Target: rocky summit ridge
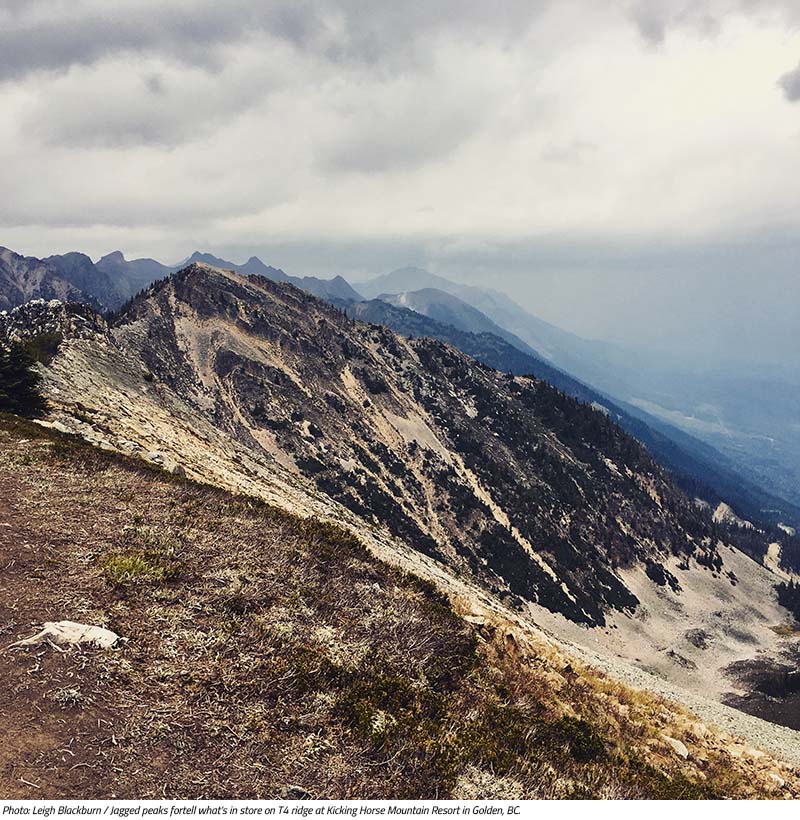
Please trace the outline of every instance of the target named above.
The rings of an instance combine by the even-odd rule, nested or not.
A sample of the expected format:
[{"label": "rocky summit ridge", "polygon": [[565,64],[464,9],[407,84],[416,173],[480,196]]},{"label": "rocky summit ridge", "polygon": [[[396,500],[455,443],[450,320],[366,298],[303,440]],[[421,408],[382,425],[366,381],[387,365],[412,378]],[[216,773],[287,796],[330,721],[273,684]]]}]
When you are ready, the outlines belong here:
[{"label": "rocky summit ridge", "polygon": [[[105,448],[137,455],[168,470],[270,501],[294,512],[335,520],[357,533],[375,553],[532,625],[538,623],[563,639],[597,645],[663,677],[718,691],[717,670],[754,649],[773,650],[779,637],[769,627],[789,618],[774,599],[771,574],[736,548],[705,511],[679,491],[642,446],[597,410],[567,397],[539,379],[509,376],[484,366],[441,341],[401,337],[386,328],[363,323],[290,284],[195,263],[148,288],[107,321],[87,307],[40,302],[26,304],[0,318],[0,337],[24,341],[48,333],[57,337],[57,348],[41,370],[52,410],[46,422]],[[688,637],[700,612],[712,652]]]},{"label": "rocky summit ridge", "polygon": [[[684,495],[674,489],[644,449],[593,408],[578,404],[537,379],[511,378],[482,366],[449,346],[427,339],[407,340],[384,328],[354,322],[334,308],[287,285],[258,277],[244,278],[195,263],[147,291],[93,338],[68,339],[50,369],[84,373],[68,385],[63,374],[57,400],[68,410],[73,397],[83,413],[114,429],[102,404],[91,406],[91,387],[80,379],[104,377],[106,390],[116,383],[141,393],[173,414],[178,405],[187,416],[223,431],[232,442],[277,464],[300,484],[329,497],[363,519],[509,600],[534,601],[577,622],[603,625],[608,609],[634,610],[638,601],[615,570],[634,563],[657,564],[667,555],[685,556],[710,567],[722,563],[708,523]],[[67,360],[80,354],[80,368]]]}]

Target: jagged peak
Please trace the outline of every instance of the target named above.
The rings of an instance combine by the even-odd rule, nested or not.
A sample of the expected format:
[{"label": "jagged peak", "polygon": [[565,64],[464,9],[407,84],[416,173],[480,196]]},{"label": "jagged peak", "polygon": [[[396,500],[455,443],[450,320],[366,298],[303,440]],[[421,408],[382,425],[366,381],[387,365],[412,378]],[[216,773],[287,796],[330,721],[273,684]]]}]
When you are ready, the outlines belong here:
[{"label": "jagged peak", "polygon": [[187,258],[186,263],[199,262],[203,262],[210,265],[209,260],[222,261],[208,252],[203,252],[196,250]]}]

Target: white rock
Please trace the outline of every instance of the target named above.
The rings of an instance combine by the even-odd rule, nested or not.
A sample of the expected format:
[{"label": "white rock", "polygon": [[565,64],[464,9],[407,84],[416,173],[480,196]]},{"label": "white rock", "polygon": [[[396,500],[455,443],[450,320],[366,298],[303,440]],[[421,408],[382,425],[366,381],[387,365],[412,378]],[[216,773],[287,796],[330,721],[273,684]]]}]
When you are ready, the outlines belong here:
[{"label": "white rock", "polygon": [[50,643],[57,646],[70,645],[92,645],[102,649],[111,649],[121,641],[126,640],[110,630],[101,627],[82,624],[70,621],[61,621],[59,622],[45,622],[42,631],[31,637],[14,643],[10,648]]},{"label": "white rock", "polygon": [[782,788],[786,784],[783,778],[776,774],[771,772],[769,773],[769,777],[777,786]]},{"label": "white rock", "polygon": [[666,735],[662,735],[662,739],[670,746],[677,755],[684,759],[688,759],[689,752],[684,743],[676,739]]}]

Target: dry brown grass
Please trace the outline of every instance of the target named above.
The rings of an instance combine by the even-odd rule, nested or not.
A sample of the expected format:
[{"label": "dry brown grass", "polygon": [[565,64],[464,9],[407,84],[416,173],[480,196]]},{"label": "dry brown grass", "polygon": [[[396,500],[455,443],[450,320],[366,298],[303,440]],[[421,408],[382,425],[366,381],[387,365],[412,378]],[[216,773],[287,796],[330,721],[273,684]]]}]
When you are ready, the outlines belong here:
[{"label": "dry brown grass", "polygon": [[92,450],[7,417],[0,422],[0,522],[1,616],[3,638],[9,644],[43,621],[64,618],[105,625],[130,639],[121,651],[58,653],[43,647],[0,655],[6,686],[0,694],[0,730],[9,738],[0,754],[0,797],[278,797],[295,785],[316,797],[656,797],[761,796],[776,793],[767,776],[724,753],[724,744],[694,743],[694,758],[684,762],[666,747],[659,734],[688,737],[692,716],[576,665],[573,670],[556,651],[516,635],[502,622],[472,626],[430,584],[377,561],[352,535],[331,524],[297,518],[259,502],[167,476],[141,464]]}]

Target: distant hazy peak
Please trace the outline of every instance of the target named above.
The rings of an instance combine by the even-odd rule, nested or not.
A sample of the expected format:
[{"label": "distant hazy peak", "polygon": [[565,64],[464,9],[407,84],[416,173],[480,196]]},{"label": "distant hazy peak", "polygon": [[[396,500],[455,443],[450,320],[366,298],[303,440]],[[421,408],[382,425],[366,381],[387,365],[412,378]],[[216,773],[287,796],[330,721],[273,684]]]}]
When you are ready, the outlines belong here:
[{"label": "distant hazy peak", "polygon": [[217,267],[223,268],[234,264],[208,253],[195,250],[186,261],[189,264],[195,262],[200,262]]}]

